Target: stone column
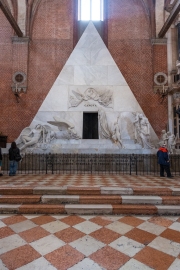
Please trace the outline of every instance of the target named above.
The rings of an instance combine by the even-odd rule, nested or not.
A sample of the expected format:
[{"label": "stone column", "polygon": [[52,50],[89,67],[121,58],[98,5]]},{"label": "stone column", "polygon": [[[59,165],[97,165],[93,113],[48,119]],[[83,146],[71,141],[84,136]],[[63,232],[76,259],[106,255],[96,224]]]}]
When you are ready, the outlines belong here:
[{"label": "stone column", "polygon": [[178,34],[177,44],[178,46],[177,45],[178,49],[178,59],[180,62],[180,22],[178,22],[177,26]]}]

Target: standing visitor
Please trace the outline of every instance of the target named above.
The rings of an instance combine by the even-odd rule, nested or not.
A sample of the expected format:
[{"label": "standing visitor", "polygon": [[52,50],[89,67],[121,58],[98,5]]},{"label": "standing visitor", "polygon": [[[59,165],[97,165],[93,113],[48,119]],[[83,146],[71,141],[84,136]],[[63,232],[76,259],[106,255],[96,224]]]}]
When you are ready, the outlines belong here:
[{"label": "standing visitor", "polygon": [[167,175],[168,178],[173,178],[172,174],[171,176],[170,165],[170,161],[168,151],[166,147],[166,145],[167,144],[163,143],[162,147],[160,147],[157,153],[158,161],[159,166],[160,164],[160,177],[165,177],[164,172],[165,171]]},{"label": "standing visitor", "polygon": [[17,169],[18,167],[18,163],[21,159],[20,152],[19,148],[17,147],[15,142],[12,142],[11,144],[11,148],[9,150],[9,158],[10,162],[9,167],[9,176],[15,176],[16,174]]},{"label": "standing visitor", "polygon": [[3,176],[2,172],[1,174],[2,161],[2,156],[1,147],[0,149],[0,176]]}]

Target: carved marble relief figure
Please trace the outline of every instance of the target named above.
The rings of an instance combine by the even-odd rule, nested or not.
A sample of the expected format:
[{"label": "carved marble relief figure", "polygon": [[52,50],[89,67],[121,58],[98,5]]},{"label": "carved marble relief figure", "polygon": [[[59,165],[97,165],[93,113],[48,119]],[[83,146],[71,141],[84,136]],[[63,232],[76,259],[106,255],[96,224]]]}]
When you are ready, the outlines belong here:
[{"label": "carved marble relief figure", "polygon": [[17,140],[17,145],[19,145],[21,151],[25,149],[27,147],[29,147],[41,142],[42,143],[49,143],[51,140],[51,136],[53,136],[53,134],[51,134],[51,130],[50,127],[45,125],[43,126],[40,124],[39,124],[33,129],[32,129],[28,127],[24,129],[23,130],[20,135],[18,139]]},{"label": "carved marble relief figure", "polygon": [[122,141],[121,137],[120,128],[118,121],[119,119],[119,115],[117,119],[117,120],[114,124],[114,128],[113,132],[112,137],[113,142],[119,146],[119,147],[124,148],[125,148]]},{"label": "carved marble relief figure", "polygon": [[139,143],[142,147],[144,149],[153,149],[154,147],[150,141],[150,128],[148,119],[141,113],[135,112],[137,113],[133,113],[135,116],[134,124],[135,132],[135,143]]}]

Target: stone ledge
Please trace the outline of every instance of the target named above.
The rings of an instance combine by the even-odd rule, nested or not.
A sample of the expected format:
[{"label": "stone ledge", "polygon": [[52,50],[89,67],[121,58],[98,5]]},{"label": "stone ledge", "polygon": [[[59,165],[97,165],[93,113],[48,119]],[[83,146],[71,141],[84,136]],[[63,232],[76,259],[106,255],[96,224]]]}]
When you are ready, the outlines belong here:
[{"label": "stone ledge", "polygon": [[65,186],[61,186],[63,187],[35,187],[33,190],[33,194],[42,195],[65,195],[67,190],[67,187]]},{"label": "stone ledge", "polygon": [[167,214],[168,215],[179,215],[180,213],[180,206],[175,205],[171,206],[173,205],[167,205],[163,206],[164,205],[160,206],[157,206],[158,214],[161,215]]},{"label": "stone ledge", "polygon": [[122,196],[122,204],[148,204],[153,205],[162,204],[162,198],[158,196],[139,196],[133,195],[135,196]]},{"label": "stone ledge", "polygon": [[18,43],[25,44],[30,42],[30,37],[23,37],[13,36],[11,39],[13,44]]},{"label": "stone ledge", "polygon": [[66,205],[65,207],[65,211],[66,209],[67,214],[112,214],[112,205],[88,205],[82,204],[80,205]]},{"label": "stone ledge", "polygon": [[156,206],[150,205],[113,205],[113,210],[112,214],[133,214],[137,215],[141,214],[146,215],[153,215],[158,213],[157,208]]},{"label": "stone ledge", "polygon": [[154,38],[156,39],[151,39],[152,46],[153,45],[167,45],[167,39],[165,38]]},{"label": "stone ledge", "polygon": [[131,195],[133,194],[133,190],[132,188],[128,188],[114,187],[101,187],[101,194],[105,194],[109,195],[113,194],[114,195],[127,195],[127,194]]},{"label": "stone ledge", "polygon": [[73,203],[79,203],[80,199],[78,198],[81,196],[75,195],[44,195],[43,197],[42,195],[41,201],[42,199],[42,203],[49,204],[47,203],[52,204],[56,204]]}]

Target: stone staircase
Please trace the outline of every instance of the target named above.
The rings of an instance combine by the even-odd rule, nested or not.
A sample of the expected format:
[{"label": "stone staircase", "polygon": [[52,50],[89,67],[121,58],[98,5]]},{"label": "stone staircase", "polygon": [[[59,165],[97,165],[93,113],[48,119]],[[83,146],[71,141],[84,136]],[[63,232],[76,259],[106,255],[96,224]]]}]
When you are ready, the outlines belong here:
[{"label": "stone staircase", "polygon": [[29,214],[94,214],[113,214],[118,215],[122,214],[147,215],[163,215],[161,214],[173,215],[180,214],[180,188],[139,188],[107,187],[88,187],[66,186],[61,187],[56,187],[16,188],[0,187],[0,213]]}]

